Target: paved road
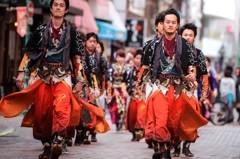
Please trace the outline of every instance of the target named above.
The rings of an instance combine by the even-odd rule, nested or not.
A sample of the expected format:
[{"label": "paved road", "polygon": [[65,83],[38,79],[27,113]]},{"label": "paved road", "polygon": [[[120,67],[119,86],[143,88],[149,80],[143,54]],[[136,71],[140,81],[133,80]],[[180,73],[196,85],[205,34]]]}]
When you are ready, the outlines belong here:
[{"label": "paved road", "polygon": [[[128,132],[115,133],[115,126],[111,125],[112,130],[104,134],[98,134],[97,136],[98,142],[90,145],[83,145],[76,147],[68,147],[70,154],[65,154],[60,157],[60,159],[111,159],[150,159],[153,153],[153,149],[148,149],[146,145],[143,140],[139,142],[130,142],[131,136],[132,135]],[[214,126],[210,123],[199,130],[199,134],[200,138],[195,143],[191,145],[191,151],[195,154],[194,158],[199,159],[240,159],[240,126],[238,123],[228,124],[224,126]],[[39,158],[37,157],[42,151],[42,146],[40,142],[33,139],[32,134],[32,128],[20,128],[22,117],[9,118],[7,119],[1,116],[0,117],[0,131],[1,131],[8,127],[12,127],[16,129],[11,133],[5,136],[0,136],[0,159],[30,159]],[[181,153],[180,159],[185,158]],[[108,121],[110,124],[109,116],[107,116]]]}]

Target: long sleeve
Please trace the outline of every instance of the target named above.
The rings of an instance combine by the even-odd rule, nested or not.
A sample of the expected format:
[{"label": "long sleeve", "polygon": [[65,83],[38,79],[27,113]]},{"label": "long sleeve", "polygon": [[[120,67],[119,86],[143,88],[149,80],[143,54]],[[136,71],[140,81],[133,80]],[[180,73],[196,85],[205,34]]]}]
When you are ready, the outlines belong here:
[{"label": "long sleeve", "polygon": [[209,93],[209,88],[208,75],[206,74],[207,75],[203,75],[202,78],[202,94],[204,95],[208,95]]},{"label": "long sleeve", "polygon": [[75,74],[78,81],[83,82],[84,82],[84,71],[83,66],[82,57],[78,55],[77,54],[74,58],[74,64],[76,68],[75,70]]}]

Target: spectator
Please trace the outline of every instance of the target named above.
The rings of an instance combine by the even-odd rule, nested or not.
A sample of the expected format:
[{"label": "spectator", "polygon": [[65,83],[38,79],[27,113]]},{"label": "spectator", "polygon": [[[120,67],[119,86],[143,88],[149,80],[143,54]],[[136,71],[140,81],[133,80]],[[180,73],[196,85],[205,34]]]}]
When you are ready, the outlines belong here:
[{"label": "spectator", "polygon": [[233,120],[233,115],[232,111],[233,107],[232,106],[233,102],[235,102],[236,96],[236,88],[234,79],[232,77],[232,67],[228,66],[225,70],[224,73],[224,77],[221,79],[220,84],[219,91],[220,89],[221,99],[222,101],[228,104],[230,111],[228,119],[228,122],[232,122]]},{"label": "spectator", "polygon": [[127,64],[130,66],[128,67],[132,67],[134,64],[134,59],[133,58],[129,58],[127,62]]}]

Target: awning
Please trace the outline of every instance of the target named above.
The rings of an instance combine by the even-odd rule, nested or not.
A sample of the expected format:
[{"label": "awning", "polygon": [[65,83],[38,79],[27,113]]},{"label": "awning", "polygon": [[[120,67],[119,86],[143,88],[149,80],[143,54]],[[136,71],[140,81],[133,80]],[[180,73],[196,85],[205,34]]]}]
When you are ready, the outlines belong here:
[{"label": "awning", "polygon": [[115,40],[115,29],[113,25],[109,23],[105,22],[98,21],[96,20],[97,25],[98,29],[98,38],[100,39]]},{"label": "awning", "polygon": [[77,26],[78,27],[84,28],[86,31],[86,33],[93,32],[97,34],[98,32],[98,28],[96,24],[96,22],[93,15],[89,5],[87,1],[79,0],[70,0],[70,6],[74,6],[75,8],[83,10],[83,16],[80,16],[80,14],[76,14],[76,16],[72,17],[71,16],[67,16],[66,19],[74,20],[72,19],[74,19],[75,23]]}]

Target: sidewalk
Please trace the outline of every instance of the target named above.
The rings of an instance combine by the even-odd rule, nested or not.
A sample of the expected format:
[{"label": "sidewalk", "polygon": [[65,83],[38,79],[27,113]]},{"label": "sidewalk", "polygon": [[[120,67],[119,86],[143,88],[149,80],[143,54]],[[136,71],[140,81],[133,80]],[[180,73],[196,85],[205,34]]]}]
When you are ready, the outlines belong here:
[{"label": "sidewalk", "polygon": [[[111,125],[108,114],[106,117],[112,129],[108,132],[104,134],[97,134],[98,142],[90,145],[83,145],[79,146],[67,147],[70,153],[62,155],[59,159],[86,159],[88,158],[95,159],[150,159],[153,153],[153,149],[148,149],[143,139],[139,142],[130,142],[132,135],[128,132],[115,132],[115,125]],[[191,145],[191,150],[194,154],[196,159],[240,159],[240,127],[237,123],[229,124],[222,126],[215,126],[210,123],[198,130],[200,138],[195,143]],[[21,128],[20,125],[21,125],[22,117],[9,118],[5,118],[2,116],[0,116],[0,132],[2,128],[11,127],[15,128],[14,132],[5,136],[0,136],[0,149],[1,159],[29,159],[38,158],[38,155],[42,153],[42,146],[41,142],[33,139],[32,134],[32,128]],[[182,153],[178,159],[186,158]]]}]

